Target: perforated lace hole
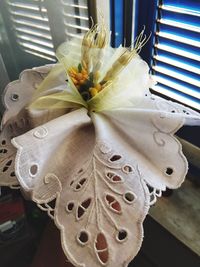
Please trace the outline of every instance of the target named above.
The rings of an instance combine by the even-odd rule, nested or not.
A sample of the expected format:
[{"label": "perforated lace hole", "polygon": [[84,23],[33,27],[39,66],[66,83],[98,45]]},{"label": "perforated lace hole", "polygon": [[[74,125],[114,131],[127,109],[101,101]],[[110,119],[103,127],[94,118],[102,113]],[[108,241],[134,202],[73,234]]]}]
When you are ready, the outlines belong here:
[{"label": "perforated lace hole", "polygon": [[81,189],[81,188],[80,184],[77,184],[76,189],[77,190]]},{"label": "perforated lace hole", "polygon": [[82,180],[78,183],[81,185],[84,185],[85,181],[86,183],[86,178],[85,178],[81,179]]},{"label": "perforated lace hole", "polygon": [[6,146],[6,140],[2,140],[1,144],[4,146],[5,144]]},{"label": "perforated lace hole", "polygon": [[11,172],[10,175],[11,177],[15,177],[15,175],[16,177],[15,172]]},{"label": "perforated lace hole", "polygon": [[115,201],[115,198],[109,195],[106,195],[106,199],[109,204]]},{"label": "perforated lace hole", "polygon": [[183,113],[187,114],[185,115],[190,115],[190,114],[187,110],[183,110]]},{"label": "perforated lace hole", "polygon": [[176,111],[175,110],[171,110],[171,113],[175,113]]},{"label": "perforated lace hole", "polygon": [[112,178],[114,174],[110,172],[105,175],[109,178]]},{"label": "perforated lace hole", "polygon": [[119,202],[112,196],[110,195],[106,195],[105,200],[109,208],[113,211],[119,214],[120,213],[122,212],[121,206]]},{"label": "perforated lace hole", "polygon": [[106,172],[106,176],[110,182],[117,183],[118,183],[123,181],[122,177],[112,172],[108,172],[107,174]]},{"label": "perforated lace hole", "polygon": [[129,191],[125,193],[123,197],[125,201],[129,204],[132,204],[134,202],[135,198],[135,196],[133,192]]},{"label": "perforated lace hole", "polygon": [[86,184],[87,180],[86,178],[82,178],[82,179],[78,181],[76,185],[74,190],[77,191],[81,190],[85,184]]},{"label": "perforated lace hole", "polygon": [[101,263],[104,265],[108,262],[108,256],[109,258],[108,250],[104,251],[100,252],[102,251],[98,251],[97,255],[98,253],[98,257]]},{"label": "perforated lace hole", "polygon": [[128,235],[127,231],[123,229],[121,230],[117,233],[117,234],[116,238],[118,242],[123,242],[127,239]]},{"label": "perforated lace hole", "polygon": [[171,167],[167,167],[165,173],[169,176],[171,176],[173,173],[174,172],[172,168]]},{"label": "perforated lace hole", "polygon": [[102,250],[107,248],[107,244],[106,239],[103,233],[99,233],[97,236],[95,244],[96,249],[98,250]]},{"label": "perforated lace hole", "polygon": [[154,188],[148,185],[147,186],[149,191],[151,194],[154,190]]},{"label": "perforated lace hole", "polygon": [[7,168],[9,167],[5,166],[2,171],[3,172],[5,172],[9,169]]},{"label": "perforated lace hole", "polygon": [[72,212],[73,210],[75,205],[74,202],[69,202],[66,207],[67,212]]},{"label": "perforated lace hole", "polygon": [[105,235],[103,233],[99,233],[97,236],[96,240],[95,241],[95,248],[97,255],[98,258],[101,264],[105,264],[107,263],[109,258],[108,247],[107,241]]},{"label": "perforated lace hole", "polygon": [[56,199],[51,200],[53,201],[48,202],[48,206],[52,208],[53,209],[55,209],[56,203]]},{"label": "perforated lace hole", "polygon": [[121,156],[119,155],[113,155],[110,159],[111,162],[113,162],[117,161],[121,159]]},{"label": "perforated lace hole", "polygon": [[115,175],[112,177],[112,181],[115,182],[121,182],[122,180],[122,178],[120,176],[116,175]]},{"label": "perforated lace hole", "polygon": [[125,165],[122,170],[126,173],[131,173],[133,170],[133,168],[129,165]]},{"label": "perforated lace hole", "polygon": [[77,212],[77,219],[79,219],[84,215],[85,211],[83,208],[84,207],[79,206]]},{"label": "perforated lace hole", "polygon": [[83,230],[82,230],[77,237],[78,242],[82,245],[86,245],[87,244],[89,240],[89,236],[88,232],[87,232]]},{"label": "perforated lace hole", "polygon": [[11,100],[14,101],[18,101],[19,97],[19,95],[15,93],[11,94]]},{"label": "perforated lace hole", "polygon": [[30,172],[31,176],[35,176],[37,174],[38,170],[38,165],[34,164],[30,167]]},{"label": "perforated lace hole", "polygon": [[78,174],[79,174],[83,172],[83,168],[81,168],[80,170],[79,168]]},{"label": "perforated lace hole", "polygon": [[150,197],[150,205],[154,204],[156,200],[156,196],[153,194],[151,194]]},{"label": "perforated lace hole", "polygon": [[12,164],[12,160],[9,160],[6,164],[6,166],[10,166]]},{"label": "perforated lace hole", "polygon": [[6,154],[7,153],[7,149],[0,149],[0,154]]},{"label": "perforated lace hole", "polygon": [[115,202],[111,204],[112,209],[119,213],[121,213],[121,207],[119,203],[120,202],[115,201]]},{"label": "perforated lace hole", "polygon": [[74,184],[74,180],[73,180],[70,182],[70,186],[72,186]]},{"label": "perforated lace hole", "polygon": [[91,203],[91,198],[88,198],[88,199],[82,202],[81,205],[83,208],[88,209]]}]

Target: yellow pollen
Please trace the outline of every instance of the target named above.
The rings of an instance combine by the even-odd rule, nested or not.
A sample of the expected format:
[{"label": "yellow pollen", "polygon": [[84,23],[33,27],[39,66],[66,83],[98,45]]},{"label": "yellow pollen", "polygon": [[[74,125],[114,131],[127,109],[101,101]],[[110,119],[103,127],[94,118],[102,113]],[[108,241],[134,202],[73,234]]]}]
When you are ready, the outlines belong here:
[{"label": "yellow pollen", "polygon": [[96,88],[92,87],[90,89],[89,87],[89,91],[92,97],[93,97],[98,94],[98,90]]},{"label": "yellow pollen", "polygon": [[75,85],[79,84],[78,83],[78,81],[76,79],[72,77],[72,80]]},{"label": "yellow pollen", "polygon": [[96,88],[98,92],[102,90],[102,86],[99,84],[95,84],[95,88]]},{"label": "yellow pollen", "polygon": [[77,89],[80,89],[80,85],[84,84],[85,82],[88,78],[88,73],[86,69],[84,68],[83,67],[80,73],[78,69],[79,68],[74,67],[70,67],[72,68],[69,68],[68,73]]}]

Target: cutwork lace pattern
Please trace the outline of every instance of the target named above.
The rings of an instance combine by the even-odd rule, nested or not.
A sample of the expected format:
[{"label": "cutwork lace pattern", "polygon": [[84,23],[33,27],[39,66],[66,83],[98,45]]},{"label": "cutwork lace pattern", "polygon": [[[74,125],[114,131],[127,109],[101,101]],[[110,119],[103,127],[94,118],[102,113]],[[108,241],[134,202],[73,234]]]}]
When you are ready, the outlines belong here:
[{"label": "cutwork lace pattern", "polygon": [[36,87],[42,81],[49,71],[50,67],[41,67],[34,70],[26,70],[21,73],[19,80],[9,83],[5,90],[3,99],[6,110],[4,113],[1,124],[0,143],[0,184],[4,186],[9,186],[13,189],[19,189],[17,180],[15,174],[15,163],[16,150],[11,143],[11,139],[24,133],[31,129],[31,128],[26,112],[24,108],[28,102],[29,102]]},{"label": "cutwork lace pattern", "polygon": [[[123,244],[131,248],[128,254],[127,264],[135,255],[139,249],[142,241],[143,236],[142,223],[148,211],[149,205],[149,196],[147,188],[141,176],[138,166],[128,162],[122,153],[117,153],[107,144],[103,142],[99,142],[95,147],[94,152],[89,161],[78,169],[67,182],[67,184],[61,184],[59,178],[54,174],[47,174],[39,185],[32,189],[32,198],[42,210],[46,211],[55,222],[61,231],[63,247],[67,256],[75,266],[79,265],[81,259],[88,266],[112,266],[113,257],[117,257],[115,250],[119,253]],[[39,167],[31,165],[30,168],[36,178],[39,171]],[[86,254],[85,258],[80,259],[76,253]],[[130,247],[134,240],[135,244],[134,250]],[[93,259],[89,256],[93,253]],[[71,244],[67,247],[68,242]]]},{"label": "cutwork lace pattern", "polygon": [[[62,245],[66,255],[75,266],[91,266],[95,267],[102,266],[113,267],[113,262],[118,262],[119,266],[125,266],[137,253],[141,245],[143,234],[142,224],[150,206],[162,195],[162,191],[175,180],[174,188],[179,186],[183,182],[187,169],[187,161],[182,152],[181,145],[174,135],[177,130],[182,127],[186,119],[199,120],[199,115],[189,109],[175,103],[155,97],[148,96],[147,102],[150,107],[148,117],[151,124],[151,137],[158,151],[166,151],[168,147],[177,147],[173,151],[173,158],[182,162],[179,169],[180,175],[176,178],[177,167],[176,162],[172,162],[161,168],[162,176],[159,180],[163,183],[151,185],[151,178],[147,180],[137,163],[127,157],[126,151],[118,151],[109,143],[104,140],[98,140],[90,159],[72,172],[66,180],[55,173],[46,171],[44,175],[40,173],[42,169],[37,160],[22,168],[27,168],[29,177],[20,177],[18,169],[24,148],[13,141],[18,150],[12,146],[10,140],[14,137],[22,134],[31,129],[30,123],[23,109],[25,102],[19,104],[24,88],[20,93],[15,91],[15,83],[5,92],[5,104],[8,99],[18,106],[16,110],[20,111],[14,120],[14,109],[9,110],[9,104],[6,104],[7,108],[3,121],[3,128],[0,138],[0,175],[4,185],[17,186],[16,175],[24,188],[23,180],[30,178],[33,186],[27,188],[33,201],[53,219],[61,232]],[[40,141],[48,136],[48,130],[44,125],[34,129],[32,137]],[[120,254],[122,247],[126,247],[126,259]],[[46,74],[38,71],[39,80],[43,79]],[[27,76],[25,71],[18,82],[23,84],[23,76]],[[16,173],[13,167],[16,157]],[[170,153],[166,153],[166,159],[170,157]],[[32,86],[32,93],[36,89]]]}]

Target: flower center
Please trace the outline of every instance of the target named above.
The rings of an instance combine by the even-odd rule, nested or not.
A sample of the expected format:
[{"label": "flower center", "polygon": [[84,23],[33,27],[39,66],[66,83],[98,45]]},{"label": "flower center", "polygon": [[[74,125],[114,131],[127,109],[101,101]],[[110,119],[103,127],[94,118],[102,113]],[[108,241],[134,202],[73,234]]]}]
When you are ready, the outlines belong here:
[{"label": "flower center", "polygon": [[95,82],[97,81],[99,77],[99,73],[97,72],[92,72],[88,73],[86,66],[85,68],[81,63],[76,67],[70,67],[72,68],[68,69],[68,73],[72,81],[79,92],[85,101],[87,101],[89,100],[97,94],[103,89],[101,83]]}]

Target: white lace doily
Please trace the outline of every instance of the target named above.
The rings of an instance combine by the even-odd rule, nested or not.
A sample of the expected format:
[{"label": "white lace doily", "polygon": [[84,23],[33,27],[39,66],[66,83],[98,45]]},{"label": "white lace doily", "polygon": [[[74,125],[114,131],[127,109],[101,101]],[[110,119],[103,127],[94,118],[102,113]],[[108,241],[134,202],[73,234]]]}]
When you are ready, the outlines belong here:
[{"label": "white lace doily", "polygon": [[143,237],[143,230],[142,225],[149,208],[166,188],[177,188],[183,182],[188,169],[187,161],[183,154],[179,141],[174,137],[174,133],[185,124],[192,125],[200,125],[200,117],[198,113],[180,105],[149,94],[133,108],[119,108],[90,113],[84,108],[73,110],[29,112],[24,108],[30,101],[36,85],[41,82],[52,66],[46,66],[23,72],[19,81],[12,83],[7,87],[4,98],[7,109],[3,119],[0,141],[1,145],[0,152],[1,161],[0,166],[0,177],[1,185],[15,186],[19,183],[22,189],[41,209],[46,211],[60,230],[62,247],[68,259],[76,266],[94,267],[105,266],[112,267],[116,265],[125,267],[137,253],[141,245]]}]

